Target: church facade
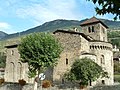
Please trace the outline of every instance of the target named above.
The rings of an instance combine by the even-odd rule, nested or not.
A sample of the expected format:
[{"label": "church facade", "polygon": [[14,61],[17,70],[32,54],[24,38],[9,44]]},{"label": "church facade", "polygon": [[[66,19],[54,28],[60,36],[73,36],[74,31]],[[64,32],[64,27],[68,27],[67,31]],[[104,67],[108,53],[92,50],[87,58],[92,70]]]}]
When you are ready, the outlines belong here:
[{"label": "church facade", "polygon": [[[112,85],[114,83],[113,76],[113,57],[112,46],[107,40],[107,28],[108,28],[103,22],[98,19],[94,17],[90,18],[92,19],[87,20],[80,24],[81,28],[82,26],[82,31],[81,33],[77,31],[77,29],[74,31],[56,30],[53,34],[59,41],[63,47],[64,49],[62,52],[58,61],[58,63],[54,68],[52,72],[52,80],[54,81],[58,81],[58,80],[62,82],[63,76],[65,72],[71,68],[71,66],[76,58],[82,58],[86,57],[91,59],[93,60],[105,70],[108,74],[109,78],[105,78],[99,79],[95,82],[93,82],[93,85],[100,84]],[[7,50],[7,56],[5,74],[5,80],[9,82],[18,82],[19,79],[23,79],[27,81],[28,82],[33,82],[27,77],[28,65],[19,61],[20,56],[18,52],[17,47],[19,45],[8,45],[10,46],[6,46]],[[50,77],[51,72],[49,70],[46,72],[46,76]],[[50,73],[47,73],[48,72]]]}]

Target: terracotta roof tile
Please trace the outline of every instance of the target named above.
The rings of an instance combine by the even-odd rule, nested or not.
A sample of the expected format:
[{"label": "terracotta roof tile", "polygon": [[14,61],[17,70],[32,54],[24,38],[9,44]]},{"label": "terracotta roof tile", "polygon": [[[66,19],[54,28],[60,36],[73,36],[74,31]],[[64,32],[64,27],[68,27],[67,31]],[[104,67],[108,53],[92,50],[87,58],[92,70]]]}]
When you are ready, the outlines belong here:
[{"label": "terracotta roof tile", "polygon": [[93,17],[81,23],[80,26],[84,26],[90,24],[96,23],[100,23],[106,27],[107,28],[109,27],[107,26],[100,20],[95,17]]}]

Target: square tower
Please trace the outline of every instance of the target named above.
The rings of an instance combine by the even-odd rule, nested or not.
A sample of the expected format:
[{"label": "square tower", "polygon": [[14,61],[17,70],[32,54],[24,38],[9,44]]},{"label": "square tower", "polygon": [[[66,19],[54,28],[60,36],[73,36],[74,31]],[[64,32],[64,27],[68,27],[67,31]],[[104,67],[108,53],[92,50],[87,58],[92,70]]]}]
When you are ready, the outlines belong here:
[{"label": "square tower", "polygon": [[108,27],[100,20],[95,17],[93,17],[81,23],[80,25],[82,28],[82,32],[87,35],[93,38],[94,40],[103,41],[107,42],[107,29]]}]

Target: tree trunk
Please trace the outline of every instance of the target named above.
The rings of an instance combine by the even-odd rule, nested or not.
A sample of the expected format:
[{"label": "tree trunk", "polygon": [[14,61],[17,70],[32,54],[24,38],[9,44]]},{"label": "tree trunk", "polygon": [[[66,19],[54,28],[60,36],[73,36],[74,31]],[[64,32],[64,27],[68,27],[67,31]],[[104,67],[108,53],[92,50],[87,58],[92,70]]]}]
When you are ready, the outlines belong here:
[{"label": "tree trunk", "polygon": [[34,90],[37,90],[37,83],[34,79]]},{"label": "tree trunk", "polygon": [[[37,75],[35,79],[37,78],[38,79],[36,83],[36,80],[34,80],[34,90],[37,90],[38,84],[39,83],[39,74],[40,74],[40,69],[41,69],[40,67],[38,69]],[[39,86],[41,87],[42,85]],[[37,77],[38,77],[38,78]]]},{"label": "tree trunk", "polygon": [[92,86],[92,83],[90,78],[90,86]]}]

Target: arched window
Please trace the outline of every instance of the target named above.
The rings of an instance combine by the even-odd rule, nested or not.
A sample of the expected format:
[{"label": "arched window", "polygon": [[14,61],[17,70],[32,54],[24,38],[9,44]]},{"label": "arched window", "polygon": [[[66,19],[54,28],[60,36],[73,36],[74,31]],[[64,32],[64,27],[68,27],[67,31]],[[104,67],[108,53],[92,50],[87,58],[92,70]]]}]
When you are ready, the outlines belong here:
[{"label": "arched window", "polygon": [[88,28],[88,32],[90,33],[91,32],[91,28],[89,26]]},{"label": "arched window", "polygon": [[68,59],[66,57],[66,65],[68,65]]},{"label": "arched window", "polygon": [[104,85],[105,84],[105,80],[102,80],[102,84]]},{"label": "arched window", "polygon": [[100,60],[101,58],[101,64],[105,64],[104,54],[103,56],[102,54]]},{"label": "arched window", "polygon": [[11,53],[11,55],[14,55],[14,50],[12,50]]},{"label": "arched window", "polygon": [[113,66],[113,57],[111,57],[111,66]]},{"label": "arched window", "polygon": [[92,28],[92,32],[95,32],[94,27],[93,25]]}]

